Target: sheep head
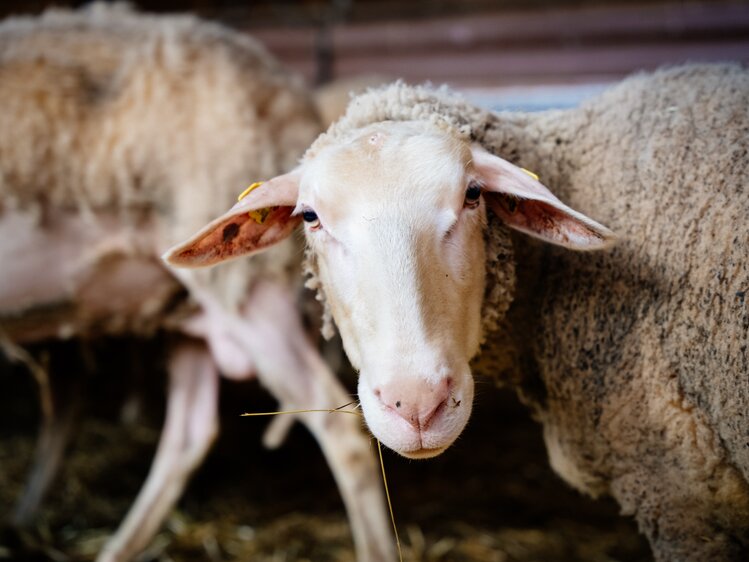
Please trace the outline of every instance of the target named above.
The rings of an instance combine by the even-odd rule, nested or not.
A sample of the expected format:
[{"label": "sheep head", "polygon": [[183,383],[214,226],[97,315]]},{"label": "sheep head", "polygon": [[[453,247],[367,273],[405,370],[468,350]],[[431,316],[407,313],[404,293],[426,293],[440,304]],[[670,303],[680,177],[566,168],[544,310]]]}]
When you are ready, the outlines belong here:
[{"label": "sheep head", "polygon": [[[317,273],[350,360],[359,373],[358,395],[369,429],[387,446],[409,458],[427,458],[441,453],[453,443],[468,422],[472,406],[474,385],[468,361],[478,352],[481,336],[481,313],[485,287],[485,235],[487,206],[508,226],[558,245],[585,250],[603,247],[613,238],[609,230],[561,203],[533,175],[449,132],[420,122],[382,122],[359,129],[309,155],[297,170],[268,182],[239,202],[232,210],[165,255],[166,262],[176,266],[203,266],[261,250],[288,235],[299,221],[303,222],[307,242],[317,265]],[[250,211],[272,208],[262,222]]]}]

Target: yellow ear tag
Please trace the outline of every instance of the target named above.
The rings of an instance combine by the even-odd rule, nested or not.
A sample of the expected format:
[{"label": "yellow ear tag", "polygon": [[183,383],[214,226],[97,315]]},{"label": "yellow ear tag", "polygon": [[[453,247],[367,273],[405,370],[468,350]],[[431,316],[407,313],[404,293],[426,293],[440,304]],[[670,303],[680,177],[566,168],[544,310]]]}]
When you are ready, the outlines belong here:
[{"label": "yellow ear tag", "polygon": [[264,182],[260,181],[262,182],[255,182],[253,183],[242,192],[238,197],[237,201],[241,201],[244,198],[252,191],[257,188],[261,186]]},{"label": "yellow ear tag", "polygon": [[539,180],[539,176],[533,172],[530,171],[524,168],[520,168],[522,171],[532,178],[537,181]]},{"label": "yellow ear tag", "polygon": [[[248,216],[254,220],[258,224],[263,224],[270,212],[271,209],[265,208],[248,212]],[[255,189],[261,186],[265,182],[254,182],[248,187],[239,195],[237,200],[240,201],[244,198],[251,192]]]}]

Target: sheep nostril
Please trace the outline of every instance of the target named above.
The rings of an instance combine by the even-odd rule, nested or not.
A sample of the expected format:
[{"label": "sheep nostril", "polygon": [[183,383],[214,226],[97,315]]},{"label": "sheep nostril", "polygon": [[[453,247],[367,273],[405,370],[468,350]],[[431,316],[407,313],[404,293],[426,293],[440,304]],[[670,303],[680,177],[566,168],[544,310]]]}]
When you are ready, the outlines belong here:
[{"label": "sheep nostril", "polygon": [[397,400],[395,404],[396,408],[400,408],[401,407],[401,403],[402,402],[398,401]]},{"label": "sheep nostril", "polygon": [[419,417],[420,428],[426,429],[430,424],[439,414],[443,409],[447,402],[447,398],[438,404],[430,411],[420,416]]}]

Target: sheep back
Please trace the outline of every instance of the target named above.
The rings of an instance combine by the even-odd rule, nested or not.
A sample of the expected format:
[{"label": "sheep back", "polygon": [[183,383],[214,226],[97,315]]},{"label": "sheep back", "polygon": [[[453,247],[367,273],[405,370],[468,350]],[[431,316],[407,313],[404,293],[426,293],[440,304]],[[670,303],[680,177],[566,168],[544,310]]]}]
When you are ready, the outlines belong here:
[{"label": "sheep back", "polygon": [[[93,220],[97,211],[111,210],[125,217],[153,213],[159,222],[161,249],[183,239],[232,205],[238,193],[253,181],[266,179],[291,168],[321,128],[313,103],[299,79],[286,73],[251,37],[187,16],[149,16],[136,13],[126,7],[95,4],[82,12],[50,10],[38,18],[12,18],[0,24],[0,96],[5,107],[0,115],[0,192],[3,210],[26,210],[35,208],[76,209]],[[227,305],[237,305],[257,272],[288,278],[299,258],[291,243],[262,258],[226,264],[208,271],[190,272],[186,276],[211,290]]]}]

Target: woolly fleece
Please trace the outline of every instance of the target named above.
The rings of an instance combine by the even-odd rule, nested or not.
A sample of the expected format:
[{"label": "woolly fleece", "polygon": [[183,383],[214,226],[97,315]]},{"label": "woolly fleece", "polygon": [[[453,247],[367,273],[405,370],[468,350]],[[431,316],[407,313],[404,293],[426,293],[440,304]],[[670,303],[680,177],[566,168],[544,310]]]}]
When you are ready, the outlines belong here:
[{"label": "woolly fleece", "polygon": [[[0,23],[0,99],[4,100],[0,121],[0,211],[38,212],[40,218],[52,209],[76,209],[90,221],[96,221],[96,211],[112,210],[135,222],[143,213],[156,215],[164,249],[177,242],[225,211],[247,185],[290,169],[321,129],[313,103],[300,80],[284,71],[259,44],[244,34],[188,16],[149,16],[135,13],[126,6],[94,4],[81,11],[50,10],[37,18],[12,18]],[[259,273],[289,280],[298,269],[299,256],[292,241],[255,260],[241,260],[209,269],[182,273],[195,286],[206,287],[229,308],[237,306],[247,293],[247,287]]]},{"label": "woolly fleece", "polygon": [[[493,375],[500,384],[513,383],[542,424],[551,464],[569,483],[589,495],[613,494],[626,514],[634,515],[659,560],[746,560],[749,553],[749,259],[749,73],[738,64],[685,66],[634,76],[578,109],[534,114],[492,113],[476,108],[445,90],[396,84],[354,98],[345,116],[314,143],[306,157],[376,121],[417,121],[481,143],[486,149],[534,172],[565,203],[610,227],[620,238],[613,250],[599,253],[577,253],[543,244],[509,231],[492,215],[487,234],[488,273],[484,307],[485,342],[476,370]],[[306,261],[312,287],[318,286],[313,255]]]}]

